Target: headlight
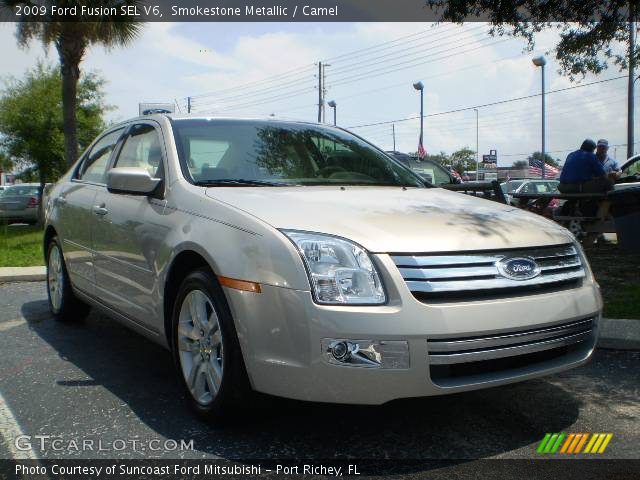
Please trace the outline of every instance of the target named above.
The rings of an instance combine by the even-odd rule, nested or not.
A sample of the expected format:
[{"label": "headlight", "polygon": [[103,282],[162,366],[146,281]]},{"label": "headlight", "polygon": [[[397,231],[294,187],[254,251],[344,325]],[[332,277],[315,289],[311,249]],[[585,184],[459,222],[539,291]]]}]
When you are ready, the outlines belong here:
[{"label": "headlight", "polygon": [[307,268],[312,289],[316,302],[324,304],[382,304],[386,302],[386,296],[378,273],[368,253],[360,246],[347,240],[326,235],[291,231],[282,231],[295,244],[300,253]]}]

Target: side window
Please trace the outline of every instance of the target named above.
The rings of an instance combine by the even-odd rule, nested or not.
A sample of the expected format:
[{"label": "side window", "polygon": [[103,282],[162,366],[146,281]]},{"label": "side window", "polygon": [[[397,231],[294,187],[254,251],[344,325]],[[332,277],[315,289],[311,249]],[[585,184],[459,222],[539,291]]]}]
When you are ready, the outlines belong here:
[{"label": "side window", "polygon": [[162,159],[162,153],[160,138],[157,132],[153,126],[146,124],[140,124],[134,126],[126,139],[115,164],[116,167],[134,167],[146,169],[152,177],[162,178],[164,174]]},{"label": "side window", "polygon": [[124,129],[119,129],[108,134],[101,138],[93,147],[87,156],[82,166],[81,172],[79,173],[78,178],[85,181],[100,183],[105,183],[106,169],[108,165],[111,154]]}]

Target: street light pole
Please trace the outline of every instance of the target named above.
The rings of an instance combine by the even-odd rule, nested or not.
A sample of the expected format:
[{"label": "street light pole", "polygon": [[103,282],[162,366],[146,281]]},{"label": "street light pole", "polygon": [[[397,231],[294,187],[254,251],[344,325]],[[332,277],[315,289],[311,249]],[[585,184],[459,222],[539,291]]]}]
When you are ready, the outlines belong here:
[{"label": "street light pole", "polygon": [[335,127],[337,124],[337,103],[333,100],[332,100],[328,102],[329,108],[330,106],[333,110],[333,114],[334,119],[333,123]]},{"label": "street light pole", "polygon": [[629,62],[628,91],[628,114],[627,137],[627,158],[631,158],[634,154],[634,107],[635,59],[635,25],[633,21],[629,21],[629,39],[630,43]]},{"label": "street light pole", "polygon": [[[424,140],[423,136],[424,130],[424,84],[420,81],[413,84],[413,88],[420,91],[420,132],[419,143],[424,149],[424,143],[423,145]],[[419,156],[420,160],[423,159]]]},{"label": "street light pole", "polygon": [[479,111],[477,108],[473,108],[476,114],[476,181],[480,180],[479,179]]},{"label": "street light pole", "polygon": [[545,145],[546,137],[545,133],[546,131],[546,124],[545,120],[546,116],[545,91],[545,70],[546,60],[544,56],[539,56],[532,60],[535,66],[541,67],[542,81],[541,79],[542,87],[542,96],[541,94],[542,102],[542,126],[541,157],[542,155],[541,178],[544,179],[545,175],[546,143]]}]

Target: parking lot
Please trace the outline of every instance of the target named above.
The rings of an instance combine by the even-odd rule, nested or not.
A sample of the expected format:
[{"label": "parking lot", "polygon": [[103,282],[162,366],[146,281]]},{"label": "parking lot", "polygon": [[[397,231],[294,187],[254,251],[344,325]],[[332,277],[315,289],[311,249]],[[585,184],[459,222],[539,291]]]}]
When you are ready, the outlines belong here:
[{"label": "parking lot", "polygon": [[[59,324],[49,316],[44,283],[14,283],[0,286],[0,349],[3,358],[0,376],[0,393],[24,435],[47,435],[62,439],[54,450],[49,442],[44,450],[35,445],[33,452],[38,458],[137,458],[154,457],[179,458],[269,459],[280,458],[437,459],[536,458],[536,447],[546,432],[613,432],[613,440],[601,458],[638,458],[640,441],[637,420],[640,415],[640,395],[637,370],[640,352],[599,350],[587,366],[552,377],[499,388],[439,398],[411,399],[376,407],[322,405],[259,397],[260,408],[252,409],[235,424],[218,429],[198,421],[184,406],[168,352],[116,323],[95,313],[81,324]],[[70,441],[100,440],[106,450],[69,448]],[[4,440],[0,454],[8,459],[15,449]],[[193,449],[180,449],[168,440],[192,442]],[[117,439],[128,441],[128,446],[120,449]]]}]

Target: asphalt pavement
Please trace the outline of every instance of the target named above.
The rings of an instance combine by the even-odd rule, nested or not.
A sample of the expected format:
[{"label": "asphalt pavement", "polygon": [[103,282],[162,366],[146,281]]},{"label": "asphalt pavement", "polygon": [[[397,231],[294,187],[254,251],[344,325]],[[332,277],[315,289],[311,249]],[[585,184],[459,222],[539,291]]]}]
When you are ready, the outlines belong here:
[{"label": "asphalt pavement", "polygon": [[[15,433],[25,434],[37,458],[188,458],[259,459],[296,458],[421,459],[540,458],[535,449],[546,432],[613,432],[613,439],[600,459],[640,459],[640,383],[639,378],[640,351],[597,350],[590,364],[558,375],[514,385],[443,397],[402,400],[376,407],[328,405],[259,397],[256,406],[234,424],[218,429],[195,418],[186,407],[167,351],[102,315],[93,312],[86,321],[75,324],[58,323],[49,315],[44,283],[9,283],[0,286],[0,398],[17,423]],[[0,459],[15,455],[16,447],[0,436]]]}]

